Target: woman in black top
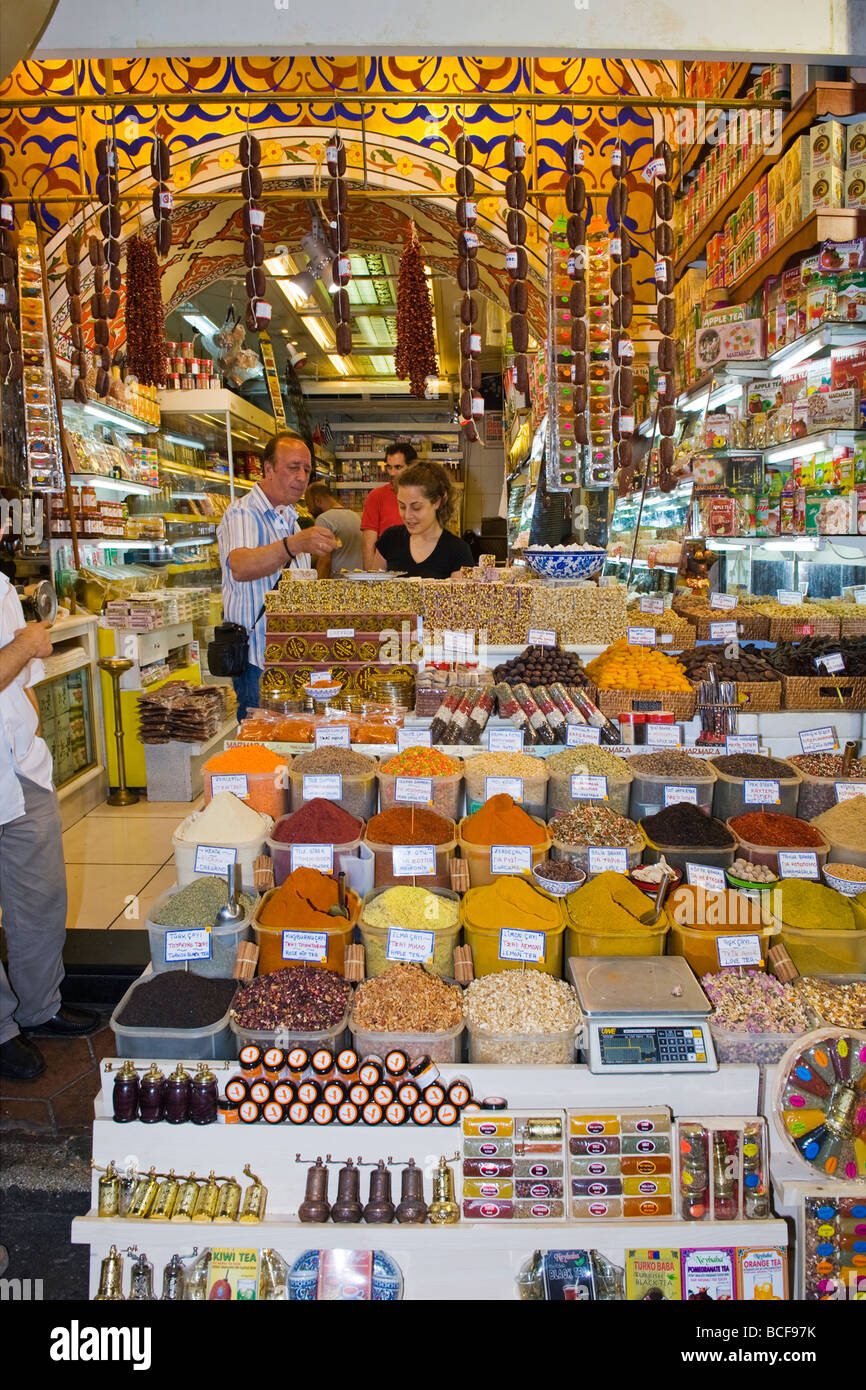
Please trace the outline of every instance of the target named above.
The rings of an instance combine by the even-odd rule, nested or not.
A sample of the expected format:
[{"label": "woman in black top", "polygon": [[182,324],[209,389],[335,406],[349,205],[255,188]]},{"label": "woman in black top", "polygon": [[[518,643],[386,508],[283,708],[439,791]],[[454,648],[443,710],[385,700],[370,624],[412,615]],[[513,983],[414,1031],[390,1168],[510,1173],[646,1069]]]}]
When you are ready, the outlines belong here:
[{"label": "woman in black top", "polygon": [[410,577],[442,579],[453,577],[461,567],[474,566],[475,561],[468,545],[445,528],[454,504],[454,490],[446,471],[441,465],[431,462],[417,462],[403,471],[398,482],[397,499],[404,524],[387,528],[379,538],[374,556],[374,568],[406,573]]}]

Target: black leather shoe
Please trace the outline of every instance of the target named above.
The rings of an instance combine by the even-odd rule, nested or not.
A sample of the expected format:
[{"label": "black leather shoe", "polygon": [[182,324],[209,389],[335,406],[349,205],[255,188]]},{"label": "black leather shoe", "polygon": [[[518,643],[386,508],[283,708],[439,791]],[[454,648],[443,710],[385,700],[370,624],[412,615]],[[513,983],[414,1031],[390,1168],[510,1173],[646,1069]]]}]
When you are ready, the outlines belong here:
[{"label": "black leather shoe", "polygon": [[20,1033],[0,1046],[0,1078],[22,1082],[33,1080],[45,1071],[45,1061],[38,1048]]},{"label": "black leather shoe", "polygon": [[63,1037],[88,1035],[98,1030],[100,1023],[100,1016],[92,1011],[73,1009],[63,1004],[55,1015],[38,1026],[22,1030],[29,1036],[44,1037],[58,1036]]}]

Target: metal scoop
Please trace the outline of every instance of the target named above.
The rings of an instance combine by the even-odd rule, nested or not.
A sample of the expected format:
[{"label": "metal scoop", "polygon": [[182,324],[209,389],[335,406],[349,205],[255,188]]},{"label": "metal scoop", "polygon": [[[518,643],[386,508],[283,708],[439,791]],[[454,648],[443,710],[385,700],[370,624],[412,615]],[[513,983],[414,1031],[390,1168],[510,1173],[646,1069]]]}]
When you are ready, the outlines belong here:
[{"label": "metal scoop", "polygon": [[243,907],[238,900],[240,875],[238,865],[235,863],[228,866],[227,873],[228,901],[218,909],[215,919],[215,927],[234,925],[244,920],[245,914]]},{"label": "metal scoop", "polygon": [[639,921],[646,925],[655,925],[660,919],[667,894],[677,873],[667,866],[658,887],[653,906],[649,911],[640,916]]},{"label": "metal scoop", "polygon": [[340,871],[337,878],[338,888],[338,903],[329,908],[329,915],[334,916],[340,916],[348,920],[349,914],[346,899],[346,877],[345,872]]}]

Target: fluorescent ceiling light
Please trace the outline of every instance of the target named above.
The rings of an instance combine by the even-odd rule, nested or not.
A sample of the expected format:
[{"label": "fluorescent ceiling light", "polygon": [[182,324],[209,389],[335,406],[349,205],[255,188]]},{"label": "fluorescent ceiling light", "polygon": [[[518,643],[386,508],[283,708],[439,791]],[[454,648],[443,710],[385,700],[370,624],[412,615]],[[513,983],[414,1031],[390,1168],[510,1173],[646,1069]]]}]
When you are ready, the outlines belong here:
[{"label": "fluorescent ceiling light", "polygon": [[301,321],[322,349],[329,350],[335,346],[335,337],[330,328],[321,317],[312,315],[300,315]]},{"label": "fluorescent ceiling light", "polygon": [[200,451],[204,451],[206,446],[200,441],[190,437],[164,432],[162,437],[171,442],[184,446],[191,447]]},{"label": "fluorescent ceiling light", "polygon": [[706,403],[708,410],[729,403],[741,395],[742,387],[739,383],[728,383],[714,390],[709,396],[709,401],[703,393],[680,402],[680,407],[684,412],[695,413],[702,411]]},{"label": "fluorescent ceiling light", "polygon": [[706,548],[716,552],[735,551],[742,551],[748,548],[745,546],[711,538],[706,541]]},{"label": "fluorescent ceiling light", "polygon": [[81,475],[71,474],[69,481],[72,486],[86,486],[124,494],[145,495],[157,493],[160,488],[127,480],[88,474]]},{"label": "fluorescent ceiling light", "polygon": [[806,457],[830,448],[831,445],[826,435],[820,435],[811,439],[807,437],[793,443],[769,450],[765,455],[765,459],[769,463],[782,461],[799,457]]},{"label": "fluorescent ceiling light", "polygon": [[[201,499],[206,497],[207,493],[203,491],[179,490],[171,489],[171,495],[175,498],[188,500],[193,499]],[[190,514],[190,520],[194,520],[211,519],[209,518],[203,518],[195,514]]]},{"label": "fluorescent ceiling light", "polygon": [[393,363],[388,357],[379,355],[369,357],[370,365],[377,374],[388,375],[393,374]]},{"label": "fluorescent ceiling light", "polygon": [[338,354],[329,354],[329,360],[341,375],[347,376],[351,374],[351,367],[344,357]]},{"label": "fluorescent ceiling light", "polygon": [[371,317],[365,314],[355,315],[355,324],[363,339],[367,344],[376,345],[379,341],[376,335]]},{"label": "fluorescent ceiling light", "polygon": [[204,315],[197,312],[191,313],[183,313],[182,316],[186,322],[190,324],[199,334],[207,336],[212,336],[216,334],[218,330],[217,326],[211,319]]},{"label": "fluorescent ceiling light", "polygon": [[274,277],[274,282],[292,308],[298,309],[309,301],[315,291],[315,278],[309,271],[303,271],[291,278],[279,277]]},{"label": "fluorescent ceiling light", "polygon": [[820,537],[791,537],[774,539],[762,542],[761,548],[769,550],[786,550],[815,551],[821,548]]},{"label": "fluorescent ceiling light", "polygon": [[770,376],[775,377],[782,374],[794,366],[814,355],[825,346],[824,335],[818,332],[813,338],[791,345],[790,349],[780,354],[774,354],[773,364],[770,368]]},{"label": "fluorescent ceiling light", "polygon": [[[192,537],[183,538],[169,542],[172,548],[179,547],[204,546],[215,544],[213,536],[196,536]],[[190,521],[199,521],[203,518],[191,517]]]},{"label": "fluorescent ceiling light", "polygon": [[116,426],[120,426],[134,433],[141,434],[154,433],[157,427],[146,424],[122,412],[91,403],[87,403],[83,408],[84,412]]}]

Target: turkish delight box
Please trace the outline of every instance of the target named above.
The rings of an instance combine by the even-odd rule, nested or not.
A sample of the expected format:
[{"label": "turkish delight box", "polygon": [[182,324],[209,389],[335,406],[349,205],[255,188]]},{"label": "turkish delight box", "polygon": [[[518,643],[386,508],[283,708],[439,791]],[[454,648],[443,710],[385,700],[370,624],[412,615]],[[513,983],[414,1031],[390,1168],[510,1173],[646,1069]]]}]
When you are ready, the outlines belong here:
[{"label": "turkish delight box", "polygon": [[682,1301],[734,1301],[736,1293],[736,1268],[735,1253],[734,1249],[712,1248],[685,1248],[681,1252]]}]

